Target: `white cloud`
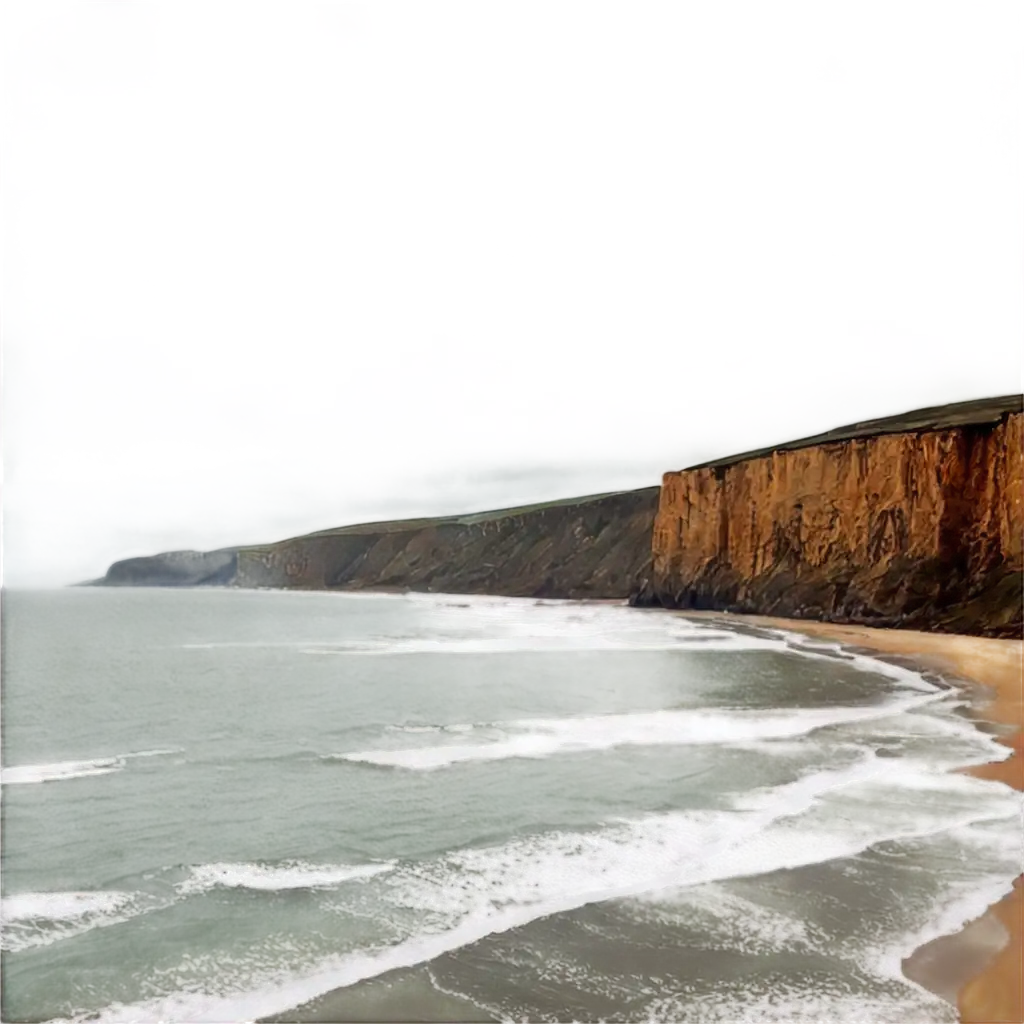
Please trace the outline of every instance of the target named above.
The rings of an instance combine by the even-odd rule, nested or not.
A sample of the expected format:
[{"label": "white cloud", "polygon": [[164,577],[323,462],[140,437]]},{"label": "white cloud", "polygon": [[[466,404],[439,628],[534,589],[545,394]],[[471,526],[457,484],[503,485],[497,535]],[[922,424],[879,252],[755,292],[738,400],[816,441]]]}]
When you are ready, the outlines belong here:
[{"label": "white cloud", "polygon": [[[111,557],[175,545],[203,547],[329,525],[389,503],[427,478],[534,467],[636,465],[638,485],[681,465],[916,406],[1020,390],[1024,306],[1021,9],[1018,3],[575,3],[270,3],[12,0],[5,6],[5,279],[6,572],[8,583],[61,582],[102,572]],[[500,495],[481,484],[452,493],[477,507]],[[607,471],[587,469],[574,483],[601,491]]]}]

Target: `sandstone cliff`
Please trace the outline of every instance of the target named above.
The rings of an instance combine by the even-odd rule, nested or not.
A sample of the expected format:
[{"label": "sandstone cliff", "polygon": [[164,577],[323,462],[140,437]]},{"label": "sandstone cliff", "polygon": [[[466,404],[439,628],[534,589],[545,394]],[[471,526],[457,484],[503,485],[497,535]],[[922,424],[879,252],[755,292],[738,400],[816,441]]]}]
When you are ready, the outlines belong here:
[{"label": "sandstone cliff", "polygon": [[115,563],[97,585],[169,586],[210,584],[301,589],[388,589],[561,598],[626,598],[649,568],[651,532],[659,488],[641,489],[469,515],[367,524],[333,529],[270,544],[209,553],[177,552]]},{"label": "sandstone cliff", "polygon": [[1024,485],[1022,397],[1018,395],[941,407],[853,425],[818,436],[665,474],[653,535],[651,572],[632,599],[635,604],[681,608],[703,608],[999,636],[1022,635],[1022,548]]}]

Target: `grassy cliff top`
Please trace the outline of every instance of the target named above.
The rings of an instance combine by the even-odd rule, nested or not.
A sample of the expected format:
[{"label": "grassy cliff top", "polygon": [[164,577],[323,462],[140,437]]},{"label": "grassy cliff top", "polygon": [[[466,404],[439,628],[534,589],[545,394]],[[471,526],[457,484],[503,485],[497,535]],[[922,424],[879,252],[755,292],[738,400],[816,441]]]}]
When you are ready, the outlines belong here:
[{"label": "grassy cliff top", "polygon": [[[561,499],[521,506],[463,514],[434,517],[426,517],[355,524],[322,530],[287,539],[294,540],[316,537],[396,533],[423,529],[446,524],[471,525],[558,508],[567,508],[615,498],[646,494],[654,495],[659,489],[657,485],[637,490],[607,492],[598,494]],[[278,541],[271,544],[249,545],[240,550],[262,550],[288,541]]]},{"label": "grassy cliff top", "polygon": [[968,401],[920,409],[887,417],[855,423],[812,436],[710,461],[687,467],[687,470],[722,467],[765,456],[781,451],[791,451],[813,446],[887,434],[928,432],[966,426],[994,425],[1006,416],[1024,410],[1024,395],[1018,394]]}]

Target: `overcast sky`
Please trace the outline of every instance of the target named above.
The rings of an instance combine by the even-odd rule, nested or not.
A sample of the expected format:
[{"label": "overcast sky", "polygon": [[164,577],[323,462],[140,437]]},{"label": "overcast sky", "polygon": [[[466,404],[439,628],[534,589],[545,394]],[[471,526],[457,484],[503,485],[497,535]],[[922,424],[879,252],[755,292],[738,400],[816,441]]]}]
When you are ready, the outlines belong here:
[{"label": "overcast sky", "polygon": [[658,482],[662,471],[908,408],[1020,390],[1024,302],[1024,6],[1019,1],[770,3],[529,0],[453,2],[6,0],[3,27],[5,583],[55,585],[102,574],[111,559],[161,550],[263,541],[358,520],[471,510]]}]

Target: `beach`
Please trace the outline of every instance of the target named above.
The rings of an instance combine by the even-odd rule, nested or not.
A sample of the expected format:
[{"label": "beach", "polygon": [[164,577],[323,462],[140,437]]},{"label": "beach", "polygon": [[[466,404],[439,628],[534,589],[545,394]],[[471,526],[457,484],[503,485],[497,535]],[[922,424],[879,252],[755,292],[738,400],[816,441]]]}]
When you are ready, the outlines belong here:
[{"label": "beach", "polygon": [[[1023,641],[994,639],[748,615],[726,615],[727,619],[817,636],[891,656],[906,658],[940,673],[980,685],[972,695],[977,717],[997,728],[999,741],[1014,751],[1008,759],[966,769],[969,774],[1024,789],[1022,682]],[[971,922],[958,933],[928,942],[904,962],[905,975],[956,1005],[963,1024],[1020,1024],[1024,1019],[1022,1000],[1022,932],[1024,928],[1024,901],[1022,897],[1022,878],[1016,880],[1013,891],[992,907],[983,917]],[[687,617],[720,619],[723,613],[686,612]]]}]

